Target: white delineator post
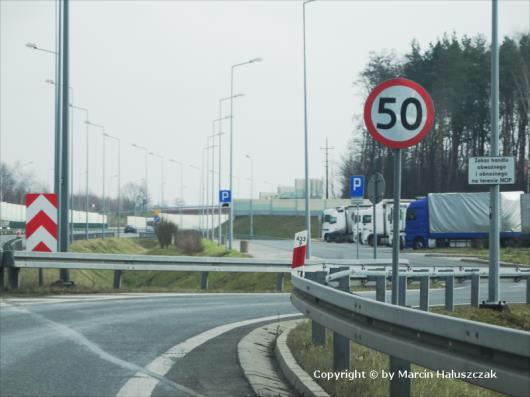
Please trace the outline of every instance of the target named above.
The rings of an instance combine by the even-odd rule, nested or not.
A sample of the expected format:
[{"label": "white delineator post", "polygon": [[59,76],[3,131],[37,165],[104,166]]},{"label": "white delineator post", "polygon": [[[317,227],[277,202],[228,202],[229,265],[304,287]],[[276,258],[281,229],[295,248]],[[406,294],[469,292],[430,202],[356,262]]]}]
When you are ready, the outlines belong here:
[{"label": "white delineator post", "polygon": [[305,230],[295,234],[294,242],[293,253],[291,268],[295,269],[299,267],[303,267],[305,263],[306,255],[307,244],[308,234],[307,230]]}]

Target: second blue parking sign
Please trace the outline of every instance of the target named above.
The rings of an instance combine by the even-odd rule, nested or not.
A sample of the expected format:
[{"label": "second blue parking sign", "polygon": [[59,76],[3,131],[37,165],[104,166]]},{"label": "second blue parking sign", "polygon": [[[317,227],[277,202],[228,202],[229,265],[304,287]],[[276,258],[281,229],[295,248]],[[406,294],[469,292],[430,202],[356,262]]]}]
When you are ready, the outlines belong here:
[{"label": "second blue parking sign", "polygon": [[364,198],[364,176],[362,175],[358,175],[356,176],[351,176],[350,179],[350,197],[353,199],[360,199]]}]

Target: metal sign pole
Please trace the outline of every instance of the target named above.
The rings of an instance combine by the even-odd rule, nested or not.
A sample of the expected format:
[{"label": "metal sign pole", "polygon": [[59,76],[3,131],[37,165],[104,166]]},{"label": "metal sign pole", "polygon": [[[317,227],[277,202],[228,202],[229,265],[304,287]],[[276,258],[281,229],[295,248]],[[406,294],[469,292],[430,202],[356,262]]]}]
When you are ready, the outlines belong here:
[{"label": "metal sign pole", "polygon": [[[499,196],[500,186],[497,184],[490,187],[490,212],[489,259],[488,297],[488,301],[492,303],[499,301],[499,273],[500,251],[500,200]],[[490,156],[499,156],[499,137],[498,133],[499,111],[499,65],[498,42],[498,0],[492,0],[492,30],[491,53],[491,135],[490,146],[491,144]]]},{"label": "metal sign pole", "polygon": [[[372,219],[373,229],[373,258],[377,260],[377,235],[376,214],[376,202],[374,202],[373,207],[373,215]],[[376,197],[377,195],[377,183],[376,181],[374,190],[376,193]]]},{"label": "metal sign pole", "polygon": [[356,240],[357,238],[356,247],[356,259],[359,259],[359,246],[360,242],[359,233],[359,223],[360,219],[359,214],[359,203],[357,203],[356,214],[357,212],[356,219]]},{"label": "metal sign pole", "polygon": [[393,230],[392,253],[392,304],[398,305],[399,282],[398,284],[399,276],[399,265],[400,243],[400,207],[401,185],[401,149],[394,149],[394,177],[393,198],[394,202],[393,207]]}]

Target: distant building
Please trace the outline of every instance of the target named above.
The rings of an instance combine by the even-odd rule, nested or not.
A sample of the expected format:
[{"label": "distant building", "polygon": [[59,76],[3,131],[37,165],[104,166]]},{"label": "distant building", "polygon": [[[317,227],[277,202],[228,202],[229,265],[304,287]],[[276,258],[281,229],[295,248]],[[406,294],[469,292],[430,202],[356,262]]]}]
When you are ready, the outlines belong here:
[{"label": "distant building", "polygon": [[277,195],[279,199],[291,199],[295,198],[295,188],[292,186],[278,186],[277,191]]},{"label": "distant building", "polygon": [[260,192],[259,195],[259,199],[262,200],[268,200],[277,199],[278,197],[277,193],[273,192]]},{"label": "distant building", "polygon": [[[323,181],[320,179],[309,179],[309,188],[310,198],[315,199],[319,199],[323,198]],[[305,192],[305,179],[295,179],[295,198],[304,198],[305,196],[304,192]]]}]

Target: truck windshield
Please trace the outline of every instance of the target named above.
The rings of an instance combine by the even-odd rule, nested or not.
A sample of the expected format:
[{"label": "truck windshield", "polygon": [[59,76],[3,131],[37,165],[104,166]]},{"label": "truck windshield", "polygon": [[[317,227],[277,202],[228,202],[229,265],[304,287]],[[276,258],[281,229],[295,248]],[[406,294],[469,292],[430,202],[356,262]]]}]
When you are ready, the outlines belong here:
[{"label": "truck windshield", "polygon": [[371,223],[371,215],[364,215],[362,219],[363,224]]},{"label": "truck windshield", "polygon": [[324,222],[328,223],[333,224],[337,222],[337,218],[333,216],[326,214],[328,215],[324,215]]}]

